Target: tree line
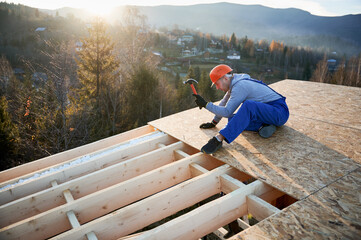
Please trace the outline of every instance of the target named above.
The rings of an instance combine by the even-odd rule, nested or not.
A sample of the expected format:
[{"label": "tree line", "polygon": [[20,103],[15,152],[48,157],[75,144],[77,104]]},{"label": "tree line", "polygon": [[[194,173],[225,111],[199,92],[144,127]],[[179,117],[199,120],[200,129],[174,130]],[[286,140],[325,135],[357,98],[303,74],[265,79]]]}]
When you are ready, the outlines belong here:
[{"label": "tree line", "polygon": [[343,58],[340,63],[336,65],[335,63],[327,59],[325,54],[323,59],[318,62],[315,70],[310,80],[312,81],[326,83],[341,85],[351,86],[356,87],[361,87],[361,52],[358,56],[354,56],[347,60]]},{"label": "tree line", "polygon": [[[144,51],[150,39],[146,30],[145,19],[139,13],[136,8],[129,8],[123,24],[113,28],[111,37],[109,27],[101,18],[96,18],[88,29],[88,33],[81,41],[82,45],[74,51],[74,42],[46,42],[47,46],[42,53],[47,60],[48,65],[36,65],[32,62],[27,62],[28,68],[40,69],[47,74],[48,80],[38,82],[29,74],[20,79],[14,75],[8,60],[3,55],[0,61],[1,90],[0,112],[1,170],[88,143],[147,124],[148,122],[167,115],[190,108],[195,106],[190,88],[182,83],[182,79],[177,75],[176,86],[172,86],[167,78],[156,69],[160,59],[150,51]],[[197,68],[190,67],[186,77],[199,79],[198,91],[210,100],[215,100],[214,89],[209,88],[210,84],[207,73]]]}]

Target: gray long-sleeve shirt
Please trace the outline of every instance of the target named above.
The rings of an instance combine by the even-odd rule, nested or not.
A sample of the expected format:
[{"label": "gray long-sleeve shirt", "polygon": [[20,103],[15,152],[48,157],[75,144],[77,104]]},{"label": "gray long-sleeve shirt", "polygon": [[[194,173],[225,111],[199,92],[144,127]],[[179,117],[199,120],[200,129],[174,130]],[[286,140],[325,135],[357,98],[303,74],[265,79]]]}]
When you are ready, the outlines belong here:
[{"label": "gray long-sleeve shirt", "polygon": [[274,91],[268,86],[246,79],[251,79],[248,74],[234,74],[231,80],[230,90],[227,92],[219,104],[220,105],[216,105],[210,102],[207,104],[206,109],[215,114],[213,121],[218,122],[224,117],[228,118],[234,115],[234,113],[239,106],[246,100],[251,100],[264,103],[274,101],[283,97]]}]

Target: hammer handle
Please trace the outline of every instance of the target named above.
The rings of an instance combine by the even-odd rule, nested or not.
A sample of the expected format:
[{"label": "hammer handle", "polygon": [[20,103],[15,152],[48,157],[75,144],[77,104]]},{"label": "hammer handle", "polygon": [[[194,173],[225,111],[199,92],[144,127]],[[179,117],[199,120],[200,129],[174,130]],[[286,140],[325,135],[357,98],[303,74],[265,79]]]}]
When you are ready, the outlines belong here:
[{"label": "hammer handle", "polygon": [[190,85],[192,89],[193,93],[197,95],[196,89],[195,88],[193,84],[190,84]]}]

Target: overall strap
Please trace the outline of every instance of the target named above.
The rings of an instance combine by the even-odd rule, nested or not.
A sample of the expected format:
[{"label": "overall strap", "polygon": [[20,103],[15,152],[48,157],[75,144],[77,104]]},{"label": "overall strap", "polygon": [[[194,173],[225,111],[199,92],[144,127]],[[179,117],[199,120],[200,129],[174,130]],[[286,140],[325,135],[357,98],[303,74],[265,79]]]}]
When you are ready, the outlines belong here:
[{"label": "overall strap", "polygon": [[250,78],[248,79],[242,79],[245,80],[252,81],[266,86],[274,92],[283,98],[286,98],[284,96],[277,92],[273,89],[263,82],[262,81]]}]

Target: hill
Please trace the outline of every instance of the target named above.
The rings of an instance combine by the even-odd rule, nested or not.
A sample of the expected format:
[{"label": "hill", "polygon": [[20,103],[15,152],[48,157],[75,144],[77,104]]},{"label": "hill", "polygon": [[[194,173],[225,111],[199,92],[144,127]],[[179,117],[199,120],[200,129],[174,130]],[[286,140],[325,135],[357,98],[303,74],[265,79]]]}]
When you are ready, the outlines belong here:
[{"label": "hill", "polygon": [[[269,41],[274,40],[281,41],[288,45],[301,46],[306,46],[318,49],[342,52],[350,55],[360,51],[361,47],[361,14],[336,17],[328,17],[316,16],[302,10],[293,8],[285,9],[277,9],[266,7],[259,5],[245,5],[229,3],[217,3],[213,4],[201,4],[186,6],[172,6],[168,5],[154,6],[144,6],[138,7],[141,13],[147,17],[148,24],[152,27],[159,28],[164,27],[171,29],[176,26],[182,29],[187,29],[198,30],[204,33],[209,33],[220,36],[225,34],[229,36],[234,32],[238,38],[246,36],[252,39],[259,40],[264,39]],[[61,16],[67,17],[70,14],[86,20],[92,19],[83,10],[68,8],[54,10],[46,10],[47,13],[55,15],[56,11]],[[113,22],[120,22],[122,18],[124,7],[119,7],[114,9],[108,19]]]},{"label": "hill", "polygon": [[290,8],[291,9],[275,9],[258,5],[245,5],[226,3],[218,3],[214,4],[204,4],[188,6],[168,6],[146,7],[140,7],[141,11],[147,16],[150,24],[157,27],[166,26],[172,26],[176,24],[180,27],[194,29],[198,29],[202,32],[207,32],[220,35],[225,34],[229,36],[234,32],[237,36],[241,37],[246,35],[250,38],[259,39],[266,39],[283,40],[298,37],[300,41],[311,36],[322,35],[342,39],[361,48],[361,14],[355,15],[349,15],[338,17],[326,17],[316,16],[302,10]]}]

